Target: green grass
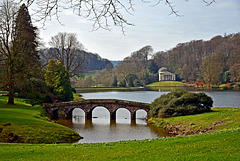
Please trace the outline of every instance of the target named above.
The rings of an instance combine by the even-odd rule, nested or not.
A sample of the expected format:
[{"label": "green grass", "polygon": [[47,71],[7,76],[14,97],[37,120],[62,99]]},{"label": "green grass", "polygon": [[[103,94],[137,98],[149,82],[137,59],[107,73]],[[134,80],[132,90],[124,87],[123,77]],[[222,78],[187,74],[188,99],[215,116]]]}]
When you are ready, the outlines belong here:
[{"label": "green grass", "polygon": [[236,130],[224,131],[211,134],[206,134],[184,137],[166,138],[162,139],[133,141],[123,141],[112,143],[77,144],[42,145],[24,144],[0,144],[0,160],[167,160],[217,160],[239,160],[240,156],[240,129],[234,129]]},{"label": "green grass", "polygon": [[76,101],[80,100],[84,100],[81,96],[81,95],[74,93],[73,94],[74,100]]},{"label": "green grass", "polygon": [[75,76],[73,77],[77,80],[80,80],[88,78],[88,77],[92,77],[93,80],[94,78],[94,74],[95,76],[96,71],[92,71],[94,72],[85,73],[81,76]]},{"label": "green grass", "polygon": [[131,91],[142,90],[145,88],[141,87],[77,87],[75,88],[77,92],[96,92],[111,91]]},{"label": "green grass", "polygon": [[[163,118],[153,118],[149,119],[149,123],[151,123],[159,127],[168,127],[171,125],[181,125],[190,130],[194,132],[200,129],[202,129],[212,127],[214,131],[225,130],[229,129],[240,128],[240,108],[212,108],[213,112],[209,112],[195,115],[183,116],[182,116],[167,118],[161,119]],[[223,123],[216,126],[211,126],[212,122],[213,123],[217,121],[223,121]]]},{"label": "green grass", "polygon": [[0,91],[0,94],[8,94],[8,91]]},{"label": "green grass", "polygon": [[163,81],[159,82],[155,82],[151,84],[148,85],[148,87],[183,87],[183,83],[178,81]]},{"label": "green grass", "polygon": [[80,137],[76,132],[64,126],[51,122],[47,121],[48,119],[44,113],[44,111],[41,106],[36,106],[32,107],[32,106],[25,103],[23,99],[15,99],[15,105],[6,105],[7,101],[7,97],[0,96],[0,132],[1,130],[0,137],[0,142],[12,142],[35,143],[52,143],[69,142],[74,141],[79,139]]}]

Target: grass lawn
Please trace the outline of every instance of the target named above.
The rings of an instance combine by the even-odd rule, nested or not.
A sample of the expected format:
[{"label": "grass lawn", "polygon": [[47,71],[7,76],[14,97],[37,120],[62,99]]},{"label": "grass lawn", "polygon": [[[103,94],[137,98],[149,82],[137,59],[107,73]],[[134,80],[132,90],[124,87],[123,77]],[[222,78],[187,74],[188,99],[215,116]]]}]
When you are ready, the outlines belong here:
[{"label": "grass lawn", "polygon": [[8,94],[8,91],[0,91],[0,94]]},{"label": "grass lawn", "polygon": [[148,87],[183,87],[183,83],[178,81],[163,81],[159,82],[155,82],[151,84],[148,85]]},{"label": "grass lawn", "polygon": [[15,105],[6,105],[8,97],[0,96],[0,142],[12,142],[35,143],[53,143],[68,142],[80,139],[80,136],[76,132],[64,126],[51,122],[47,121],[48,118],[44,115],[44,111],[41,106],[35,106],[33,107],[23,102],[23,99],[15,99]]},{"label": "grass lawn", "polygon": [[0,144],[0,160],[105,160],[167,160],[217,160],[215,161],[224,160],[231,160],[235,161],[240,159],[240,129],[234,129],[236,130],[225,131],[209,134],[205,134],[183,137],[167,138],[152,140],[130,141],[124,141],[112,143],[77,144],[60,144],[54,145],[32,144],[6,144],[4,143]]}]

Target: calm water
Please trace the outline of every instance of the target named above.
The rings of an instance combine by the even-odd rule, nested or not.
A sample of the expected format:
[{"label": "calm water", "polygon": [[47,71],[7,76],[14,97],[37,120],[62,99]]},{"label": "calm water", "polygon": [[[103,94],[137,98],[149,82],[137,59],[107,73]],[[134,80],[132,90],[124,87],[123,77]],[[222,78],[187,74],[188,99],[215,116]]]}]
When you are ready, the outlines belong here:
[{"label": "calm water", "polygon": [[[130,112],[125,109],[119,109],[117,112],[117,117],[116,121],[110,120],[110,115],[107,109],[103,107],[96,107],[93,111],[93,116],[92,120],[86,120],[84,112],[80,109],[75,109],[73,112],[73,116],[72,120],[59,120],[59,123],[69,127],[78,132],[80,136],[85,137],[77,142],[80,143],[106,142],[110,142],[124,140],[135,140],[154,138],[163,137],[167,136],[166,132],[162,129],[156,128],[149,125],[145,121],[147,113],[142,110],[137,111],[137,118],[135,121],[131,121],[130,116]],[[160,96],[169,92],[170,91],[140,91],[124,92],[113,91],[109,92],[103,92],[85,93],[81,93],[84,99],[121,99],[126,100],[143,102],[150,103]],[[217,91],[213,92],[204,92],[208,95],[212,97],[214,102],[213,107],[240,107],[240,92],[233,92],[235,91],[228,92]]]},{"label": "calm water", "polygon": [[[106,92],[86,93],[82,93],[84,99],[106,99],[110,98],[128,100],[133,101],[137,101],[141,102],[150,103],[154,101],[155,99],[159,97],[163,94],[169,93],[171,91],[139,91],[125,92],[121,92],[113,91],[111,92]],[[240,107],[240,91],[213,91],[211,92],[207,91],[203,93],[205,93],[213,99],[214,103],[213,102],[213,107]],[[197,91],[192,91],[195,92]]]}]

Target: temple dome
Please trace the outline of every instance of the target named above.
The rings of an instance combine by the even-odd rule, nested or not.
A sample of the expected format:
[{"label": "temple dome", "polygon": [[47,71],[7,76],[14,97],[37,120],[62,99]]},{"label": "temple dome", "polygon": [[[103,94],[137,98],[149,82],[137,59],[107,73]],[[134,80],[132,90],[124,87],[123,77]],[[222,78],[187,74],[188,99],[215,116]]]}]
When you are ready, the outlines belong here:
[{"label": "temple dome", "polygon": [[164,67],[160,68],[158,72],[168,72],[168,69]]}]

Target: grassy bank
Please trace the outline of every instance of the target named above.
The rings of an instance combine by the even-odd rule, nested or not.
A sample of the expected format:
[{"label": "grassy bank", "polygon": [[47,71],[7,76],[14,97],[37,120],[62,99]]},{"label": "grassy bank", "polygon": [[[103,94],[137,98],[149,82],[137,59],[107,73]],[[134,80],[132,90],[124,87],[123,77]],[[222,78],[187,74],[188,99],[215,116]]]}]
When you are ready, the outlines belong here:
[{"label": "grassy bank", "polygon": [[160,82],[155,82],[151,84],[148,85],[148,87],[183,87],[184,86],[182,82],[176,81],[162,81]]},{"label": "grassy bank", "polygon": [[45,116],[44,111],[41,106],[35,106],[33,107],[23,102],[23,99],[15,99],[15,105],[6,105],[7,101],[7,97],[3,96],[0,96],[0,142],[9,142],[32,143],[52,143],[71,142],[77,140],[81,137],[74,131],[64,126],[47,121],[48,118]]},{"label": "grassy bank", "polygon": [[113,143],[78,144],[39,145],[27,144],[0,144],[0,160],[239,160],[240,156],[240,129],[234,129],[236,130],[224,131],[211,134],[206,134],[191,136],[159,139],[153,140],[131,141],[124,141]]},{"label": "grassy bank", "polygon": [[236,128],[240,128],[240,108],[212,108],[212,112],[209,112],[195,115],[183,116],[167,118],[161,119],[163,118],[152,118],[148,120],[148,122],[154,124],[154,125],[159,127],[163,127],[169,130],[170,132],[171,133],[179,135],[186,135],[202,133],[207,133],[222,130],[232,129]]},{"label": "grassy bank", "polygon": [[114,91],[133,91],[142,90],[145,88],[141,87],[76,87],[75,89],[76,91],[81,93],[82,92],[99,92]]}]

